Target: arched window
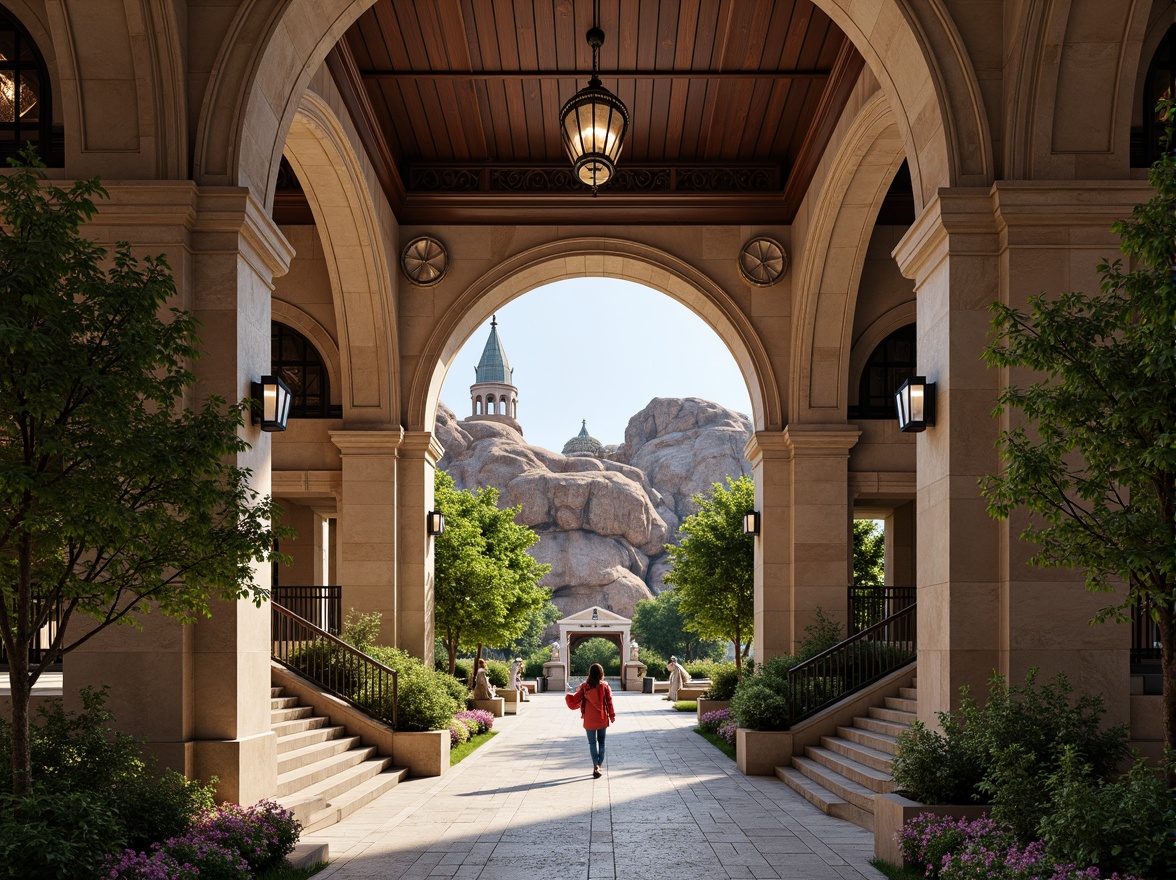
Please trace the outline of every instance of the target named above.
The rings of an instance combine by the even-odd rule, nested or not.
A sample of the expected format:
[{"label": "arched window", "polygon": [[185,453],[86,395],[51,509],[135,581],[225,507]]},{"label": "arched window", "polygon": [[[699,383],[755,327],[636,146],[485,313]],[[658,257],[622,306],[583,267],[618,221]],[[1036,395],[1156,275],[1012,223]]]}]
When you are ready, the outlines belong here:
[{"label": "arched window", "polygon": [[1165,129],[1165,123],[1156,116],[1156,105],[1160,99],[1174,97],[1173,87],[1176,82],[1176,25],[1172,25],[1158,46],[1148,67],[1143,87],[1143,130],[1132,129],[1131,164],[1135,167],[1148,167],[1162,154],[1160,141]]},{"label": "arched window", "polygon": [[474,401],[474,415],[482,415],[482,400],[481,396],[477,396]]},{"label": "arched window", "polygon": [[894,395],[901,383],[916,374],[915,324],[911,324],[897,330],[881,342],[869,357],[861,378],[857,407],[849,407],[849,418],[860,419],[893,419],[897,417]]},{"label": "arched window", "polygon": [[53,135],[50,86],[46,67],[39,51],[26,30],[15,17],[0,7],[0,158],[14,156],[29,143],[33,144],[46,165],[61,165],[61,146]]},{"label": "arched window", "polygon": [[271,322],[271,346],[272,372],[282,378],[292,391],[290,418],[342,418],[342,409],[340,405],[331,406],[328,373],[319,352],[309,340],[296,330],[277,322]]}]

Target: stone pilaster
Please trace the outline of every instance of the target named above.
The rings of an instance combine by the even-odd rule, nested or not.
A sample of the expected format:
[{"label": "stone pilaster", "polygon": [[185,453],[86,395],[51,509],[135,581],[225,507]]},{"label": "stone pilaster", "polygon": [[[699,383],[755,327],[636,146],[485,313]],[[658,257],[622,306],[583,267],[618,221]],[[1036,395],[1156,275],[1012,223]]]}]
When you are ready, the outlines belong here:
[{"label": "stone pilaster", "polygon": [[400,428],[388,430],[346,430],[330,432],[331,440],[340,449],[342,462],[342,489],[338,504],[339,581],[343,586],[344,615],[350,607],[364,613],[378,612],[382,615],[380,638],[383,644],[398,645],[397,623],[399,612],[397,589],[398,560],[397,502],[399,458],[404,434]]},{"label": "stone pilaster", "polygon": [[756,504],[760,514],[760,533],[755,542],[755,565],[754,588],[755,592],[754,649],[756,659],[760,662],[774,656],[790,653],[793,640],[791,590],[793,564],[791,543],[792,521],[790,449],[782,432],[759,431],[751,435],[745,449],[745,456],[752,465]]},{"label": "stone pilaster", "polygon": [[402,443],[397,503],[400,523],[399,533],[400,543],[398,592],[400,613],[397,623],[398,646],[432,665],[434,648],[433,592],[434,588],[434,540],[426,531],[426,513],[434,507],[434,476],[437,462],[445,452],[430,432],[407,432]]}]

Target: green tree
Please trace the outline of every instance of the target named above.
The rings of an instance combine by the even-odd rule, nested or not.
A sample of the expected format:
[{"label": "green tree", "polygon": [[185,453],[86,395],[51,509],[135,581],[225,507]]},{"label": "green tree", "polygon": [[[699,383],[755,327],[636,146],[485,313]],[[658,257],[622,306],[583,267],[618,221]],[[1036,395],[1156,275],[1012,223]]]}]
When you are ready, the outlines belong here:
[{"label": "green tree", "polygon": [[[1109,592],[1117,583],[1125,585],[1095,619],[1119,619],[1136,600],[1147,600],[1159,625],[1162,648],[1163,708],[1169,749],[1176,749],[1176,616],[1176,286],[1172,248],[1176,237],[1176,161],[1169,151],[1151,168],[1149,179],[1157,194],[1113,227],[1121,239],[1120,249],[1134,268],[1126,270],[1121,261],[1102,262],[1099,294],[1068,293],[1051,300],[1042,294],[1031,299],[1025,311],[994,303],[993,339],[985,353],[987,362],[1028,385],[1010,384],[1001,393],[996,415],[1014,411],[1024,419],[1002,431],[998,442],[1003,471],[981,482],[991,515],[1005,519],[1020,507],[1029,513],[1020,537],[1037,545],[1033,564],[1082,568],[1088,590]],[[1176,773],[1170,770],[1169,785],[1176,785]]]},{"label": "green tree", "polygon": [[550,591],[537,583],[551,568],[534,560],[526,551],[539,540],[534,531],[513,521],[520,508],[498,509],[498,492],[493,486],[474,492],[457,489],[451,477],[438,469],[435,478],[435,508],[445,515],[445,531],[435,539],[434,617],[436,630],[446,647],[449,658],[448,672],[454,674],[459,649],[480,651],[482,646],[504,646],[523,635],[534,616],[550,599]]},{"label": "green tree", "polygon": [[885,531],[872,520],[853,520],[854,571],[854,585],[859,586],[882,586],[884,581]]},{"label": "green tree", "polygon": [[[31,688],[46,668],[111,624],[136,624],[135,614],[156,610],[186,623],[209,613],[209,596],[265,598],[253,581],[255,561],[270,559],[277,508],[251,491],[248,471],[228,463],[249,447],[236,433],[243,423],[242,410],[212,397],[196,410],[184,405],[195,378],[186,366],[198,356],[195,318],[174,308],[159,318],[176,291],[169,268],[161,257],[138,262],[123,243],[111,255],[81,236],[79,225],[95,213],[93,199],[107,195],[96,180],[80,181],[67,190],[42,184],[43,168],[31,151],[0,180],[0,433],[0,634],[8,657],[12,691],[12,790],[19,796],[30,791],[29,701]],[[29,663],[30,645],[60,608],[60,623],[39,664]],[[85,627],[73,626],[79,614],[89,618]]]},{"label": "green tree", "polygon": [[633,634],[642,646],[663,657],[678,656],[684,660],[716,660],[721,657],[726,645],[721,641],[704,639],[686,628],[686,621],[680,609],[681,600],[677,590],[667,589],[652,599],[642,599],[636,605],[632,625]]},{"label": "green tree", "polygon": [[541,649],[543,634],[547,627],[559,620],[561,615],[558,608],[549,599],[528,616],[523,632],[506,646],[492,645],[490,647],[507,647],[511,655],[526,659]]},{"label": "green tree", "polygon": [[698,511],[683,520],[679,531],[685,536],[680,545],[667,545],[673,567],[663,580],[675,586],[680,600],[679,607],[689,629],[708,639],[721,639],[735,643],[736,666],[741,672],[743,660],[750,650],[754,624],[754,538],[743,531],[743,515],[754,508],[754,485],[750,476],[744,475],[737,479],[727,478],[727,486],[715,482],[710,492],[692,496]]}]

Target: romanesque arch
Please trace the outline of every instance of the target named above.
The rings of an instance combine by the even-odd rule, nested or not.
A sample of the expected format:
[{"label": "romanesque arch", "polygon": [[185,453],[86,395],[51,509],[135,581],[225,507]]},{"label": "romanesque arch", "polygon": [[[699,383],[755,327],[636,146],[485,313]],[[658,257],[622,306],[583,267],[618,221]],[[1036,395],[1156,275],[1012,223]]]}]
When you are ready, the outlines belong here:
[{"label": "romanesque arch", "polygon": [[862,106],[833,160],[832,169],[815,203],[801,263],[794,279],[795,314],[789,422],[844,422],[848,400],[851,339],[859,282],[875,219],[891,181],[904,158],[904,145],[886,96],[879,91]]},{"label": "romanesque arch", "polygon": [[778,430],[782,427],[783,407],[773,368],[764,345],[748,318],[721,287],[694,267],[656,248],[630,241],[595,237],[566,239],[538,246],[508,258],[464,290],[438,319],[419,359],[406,394],[409,430],[432,430],[441,387],[449,366],[465,341],[496,310],[513,299],[544,284],[568,278],[592,276],[626,279],[656,289],[689,307],[712,327],[732,353],[748,386],[752,407],[752,420],[757,430]]},{"label": "romanesque arch", "polygon": [[300,307],[275,298],[271,304],[271,317],[273,321],[283,324],[297,331],[313,344],[321,357],[326,370],[330,393],[330,404],[341,404],[341,357],[339,347],[328,331],[322,324]]},{"label": "romanesque arch", "polygon": [[392,266],[387,259],[374,202],[365,180],[363,161],[352,147],[342,123],[324,99],[307,90],[291,126],[285,152],[303,187],[316,221],[316,228],[322,243],[335,304],[336,324],[338,329],[343,413],[349,424],[390,425],[399,423],[398,389],[394,379],[397,361]]}]

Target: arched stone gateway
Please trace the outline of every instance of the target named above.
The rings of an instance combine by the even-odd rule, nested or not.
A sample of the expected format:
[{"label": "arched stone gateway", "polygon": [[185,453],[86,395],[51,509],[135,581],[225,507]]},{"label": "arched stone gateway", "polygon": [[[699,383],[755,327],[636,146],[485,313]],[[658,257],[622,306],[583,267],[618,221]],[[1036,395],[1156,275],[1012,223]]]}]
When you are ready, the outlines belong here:
[{"label": "arched stone gateway", "polygon": [[634,654],[631,638],[631,620],[599,606],[594,606],[565,617],[557,622],[559,633],[552,660],[545,664],[545,674],[548,678],[549,688],[563,690],[570,681],[571,656],[579,643],[591,638],[604,638],[617,644],[620,654],[622,687],[626,690],[641,690],[645,667]]},{"label": "arched stone gateway", "polygon": [[[375,136],[383,126],[430,136],[561,103],[548,86],[484,115],[459,73],[476,69],[464,26],[429,31],[420,56],[358,68],[353,27],[374,0],[241,0],[235,3],[0,0],[38,45],[53,95],[53,124],[64,139],[59,179],[102,174],[112,195],[88,229],[102,243],[126,238],[139,253],[165,253],[176,271],[179,301],[205,325],[197,392],[239,401],[270,366],[271,317],[277,316],[316,347],[343,415],[299,420],[277,438],[244,428],[255,489],[274,492],[304,535],[290,545],[302,580],[342,582],[357,607],[384,613],[383,639],[427,658],[432,653],[432,541],[425,528],[439,448],[431,435],[442,379],[460,347],[499,306],[554,279],[620,277],[655,288],[695,311],[723,338],[751,393],[755,434],[747,449],[756,480],[756,653],[760,659],[789,650],[817,607],[841,617],[851,573],[850,522],[855,511],[902,511],[918,539],[906,540],[920,605],[919,714],[928,722],[994,669],[1018,677],[1030,666],[1067,673],[1106,699],[1111,722],[1128,717],[1126,631],[1085,625],[1093,606],[1070,573],[1029,569],[1018,522],[993,523],[977,490],[977,478],[1000,467],[991,444],[1004,424],[989,417],[1004,377],[982,363],[990,301],[1020,304],[1038,290],[1093,289],[1098,259],[1114,254],[1109,225],[1148,195],[1129,157],[1133,129],[1143,117],[1141,77],[1171,22],[1169,2],[1008,4],[978,14],[972,0],[819,0],[805,10],[839,41],[815,70],[694,71],[694,83],[651,86],[629,108],[669,133],[678,123],[665,98],[715,82],[696,168],[676,153],[665,178],[642,170],[655,138],[631,141],[622,157],[637,182],[598,195],[492,191],[494,169],[452,174],[469,192],[434,192],[408,179],[412,163]],[[95,639],[65,664],[70,684],[109,682],[115,714],[174,767],[221,778],[222,795],[248,801],[275,792],[276,763],[265,698],[269,679],[269,616],[248,602],[217,606],[213,618],[185,630],[149,619],[146,637],[121,632]],[[915,440],[882,419],[849,418],[857,382],[874,346],[914,319],[918,370],[939,385],[939,421]],[[787,119],[786,101],[757,81],[760,77],[806,92],[820,119],[793,139],[814,145],[803,163],[755,152]],[[435,65],[448,58],[438,120],[376,86]],[[780,243],[794,267],[769,287],[748,284],[736,262],[744,243],[763,236]],[[397,269],[403,246],[425,235],[443,244],[450,265],[438,284],[417,287]],[[667,193],[639,190],[644,179],[682,188],[719,180],[752,181],[741,189],[703,193],[684,224]],[[277,186],[283,155],[298,178],[310,221],[281,219]],[[887,210],[897,167],[909,167],[913,224]],[[542,147],[543,129],[497,142],[461,141],[489,154]],[[583,3],[554,5],[552,26],[582,33]],[[618,77],[618,90],[673,73],[660,61]],[[802,165],[811,173],[792,190],[763,183]],[[731,14],[777,8],[764,0],[735,0]],[[739,110],[742,129],[717,124],[726,103]],[[533,168],[540,186],[567,169]],[[451,25],[465,8],[457,0],[443,8]],[[750,163],[733,171],[723,164],[731,154]]]}]

